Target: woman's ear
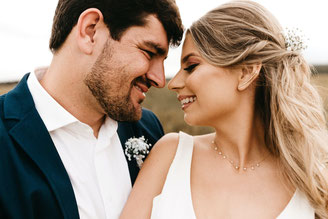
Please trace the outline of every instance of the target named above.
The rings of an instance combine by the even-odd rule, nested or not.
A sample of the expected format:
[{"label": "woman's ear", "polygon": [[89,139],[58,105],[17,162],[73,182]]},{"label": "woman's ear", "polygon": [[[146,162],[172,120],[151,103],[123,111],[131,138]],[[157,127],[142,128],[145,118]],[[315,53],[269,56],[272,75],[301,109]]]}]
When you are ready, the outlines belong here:
[{"label": "woman's ear", "polygon": [[77,27],[77,43],[81,51],[88,55],[92,54],[93,50],[95,46],[95,36],[100,27],[103,22],[103,16],[100,10],[99,10],[95,8],[90,8],[81,13],[81,14],[78,20]]},{"label": "woman's ear", "polygon": [[259,63],[257,64],[249,65],[242,67],[242,71],[239,78],[238,86],[238,90],[241,91],[245,90],[246,89],[255,81],[259,74],[262,66],[263,65]]}]

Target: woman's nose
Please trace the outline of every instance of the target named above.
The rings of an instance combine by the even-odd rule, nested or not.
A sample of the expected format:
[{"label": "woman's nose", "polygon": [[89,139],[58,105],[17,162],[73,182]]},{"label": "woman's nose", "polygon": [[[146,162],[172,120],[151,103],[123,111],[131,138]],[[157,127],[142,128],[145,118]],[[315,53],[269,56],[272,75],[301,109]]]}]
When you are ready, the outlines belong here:
[{"label": "woman's nose", "polygon": [[168,89],[175,91],[179,89],[182,89],[185,85],[184,80],[185,82],[185,80],[181,71],[180,71],[169,81],[168,85]]}]

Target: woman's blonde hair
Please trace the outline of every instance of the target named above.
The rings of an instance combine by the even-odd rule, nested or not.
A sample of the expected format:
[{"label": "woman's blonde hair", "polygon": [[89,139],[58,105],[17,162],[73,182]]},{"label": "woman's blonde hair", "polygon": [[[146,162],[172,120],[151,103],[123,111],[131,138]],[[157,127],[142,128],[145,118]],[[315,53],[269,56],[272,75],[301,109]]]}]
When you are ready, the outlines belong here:
[{"label": "woman's blonde hair", "polygon": [[266,145],[273,155],[278,157],[284,175],[290,184],[305,193],[316,212],[316,218],[328,219],[328,182],[325,174],[328,161],[328,135],[323,103],[317,91],[310,83],[311,69],[299,51],[288,50],[281,26],[271,13],[259,4],[251,1],[231,1],[209,12],[193,24],[188,31],[201,54],[211,64],[222,67],[238,67],[261,63],[262,65],[255,92],[255,105],[256,113],[260,115],[264,125]]}]

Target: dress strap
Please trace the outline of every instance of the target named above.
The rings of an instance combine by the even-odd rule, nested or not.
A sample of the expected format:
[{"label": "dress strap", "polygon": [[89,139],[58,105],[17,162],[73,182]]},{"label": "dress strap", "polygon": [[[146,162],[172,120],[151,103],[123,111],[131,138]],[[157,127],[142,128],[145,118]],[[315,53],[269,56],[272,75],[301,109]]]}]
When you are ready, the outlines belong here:
[{"label": "dress strap", "polygon": [[314,219],[315,217],[315,212],[313,208],[304,193],[303,193],[298,189],[297,188],[293,196],[285,208],[276,219],[288,219],[292,218],[303,219]]},{"label": "dress strap", "polygon": [[151,219],[182,219],[180,218],[196,219],[194,212],[192,201],[191,192],[190,179],[191,165],[193,150],[193,137],[185,133],[181,132],[179,134],[179,141],[176,153],[168,172],[161,194],[155,197],[153,201],[153,207],[152,212]]},{"label": "dress strap", "polygon": [[[185,192],[190,193],[190,174],[192,157],[193,149],[193,137],[183,132],[179,132],[179,142],[177,148],[176,154],[173,160],[167,176],[165,184],[163,188],[162,193],[166,194],[166,191],[171,191],[175,188],[179,188],[179,192]],[[187,191],[180,191],[185,190]]]}]

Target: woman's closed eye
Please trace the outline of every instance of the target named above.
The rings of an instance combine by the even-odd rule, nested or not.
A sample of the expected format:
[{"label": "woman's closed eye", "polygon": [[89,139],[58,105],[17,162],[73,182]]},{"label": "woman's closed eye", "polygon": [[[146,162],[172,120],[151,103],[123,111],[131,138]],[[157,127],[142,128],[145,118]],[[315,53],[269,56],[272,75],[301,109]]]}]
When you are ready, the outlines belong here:
[{"label": "woman's closed eye", "polygon": [[200,64],[192,64],[187,67],[183,69],[189,73],[191,73],[195,68],[195,67],[199,65]]}]

